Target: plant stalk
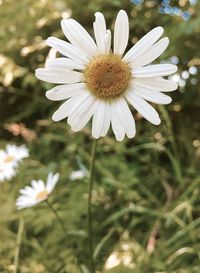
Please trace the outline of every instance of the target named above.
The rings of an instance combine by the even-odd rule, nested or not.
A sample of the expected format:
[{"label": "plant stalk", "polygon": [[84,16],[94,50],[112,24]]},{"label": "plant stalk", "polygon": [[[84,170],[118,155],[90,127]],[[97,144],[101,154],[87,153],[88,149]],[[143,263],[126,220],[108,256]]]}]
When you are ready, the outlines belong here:
[{"label": "plant stalk", "polygon": [[22,240],[23,233],[24,227],[24,222],[22,217],[20,214],[19,225],[17,235],[16,244],[16,248],[14,258],[14,271],[12,272],[16,273],[18,272],[19,260],[20,251]]},{"label": "plant stalk", "polygon": [[66,230],[64,225],[60,217],[57,212],[53,206],[49,201],[48,199],[46,200],[45,200],[48,206],[55,216],[59,223],[64,233],[65,234],[66,234]]},{"label": "plant stalk", "polygon": [[95,273],[95,267],[93,255],[94,250],[93,249],[93,240],[92,221],[92,193],[94,181],[95,162],[96,155],[97,141],[95,138],[92,145],[92,151],[91,155],[90,168],[89,185],[88,194],[88,232],[89,248],[89,252],[91,268],[91,273]]}]

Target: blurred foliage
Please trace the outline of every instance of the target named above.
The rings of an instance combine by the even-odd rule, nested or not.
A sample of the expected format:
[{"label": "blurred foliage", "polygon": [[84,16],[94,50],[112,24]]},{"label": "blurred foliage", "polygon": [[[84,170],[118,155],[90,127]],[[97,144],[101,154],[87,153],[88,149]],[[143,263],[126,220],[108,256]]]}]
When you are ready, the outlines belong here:
[{"label": "blurred foliage", "polygon": [[[102,11],[105,15],[108,26],[112,28],[118,10],[122,8],[128,12],[130,23],[130,46],[152,28],[159,25],[163,26],[166,34],[170,39],[170,46],[159,61],[178,62],[179,71],[176,76],[180,86],[178,91],[173,93],[173,103],[166,107],[158,107],[163,122],[159,127],[153,126],[134,113],[137,123],[137,134],[135,139],[117,143],[111,135],[99,141],[97,167],[93,206],[97,270],[101,272],[120,273],[159,273],[199,273],[200,263],[200,190],[199,159],[200,155],[199,122],[199,111],[200,81],[199,74],[200,54],[200,3],[185,0],[168,1],[168,5],[175,6],[191,15],[186,20],[163,9],[164,1],[96,0],[92,1],[80,0],[19,0],[0,0],[0,145],[3,149],[7,143],[25,143],[31,151],[31,156],[22,164],[17,176],[13,181],[0,184],[0,206],[1,210],[0,225],[0,273],[13,272],[13,259],[19,220],[22,216],[25,223],[20,259],[20,273],[81,273],[88,273],[88,246],[86,229],[87,179],[71,182],[68,177],[73,169],[88,168],[91,146],[89,128],[84,129],[81,133],[73,134],[64,121],[59,123],[53,123],[50,118],[58,105],[47,100],[44,95],[45,90],[49,89],[52,85],[37,80],[34,75],[35,68],[43,66],[49,51],[44,42],[49,35],[64,38],[60,28],[60,19],[71,15],[81,23],[92,33],[92,25],[95,11]],[[67,235],[63,234],[53,215],[44,204],[25,210],[20,215],[15,208],[15,202],[19,189],[29,183],[31,179],[46,178],[48,171],[61,172],[61,180],[50,198],[67,228]],[[112,269],[107,269],[114,261],[119,265]]]}]

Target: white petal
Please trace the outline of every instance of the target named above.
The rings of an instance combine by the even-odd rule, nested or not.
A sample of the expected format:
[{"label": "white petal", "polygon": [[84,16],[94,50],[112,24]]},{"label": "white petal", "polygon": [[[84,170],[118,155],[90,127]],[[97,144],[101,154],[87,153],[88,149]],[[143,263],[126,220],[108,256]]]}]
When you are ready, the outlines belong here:
[{"label": "white petal", "polygon": [[17,199],[17,203],[19,204],[23,204],[28,203],[34,201],[35,201],[35,195],[34,197],[26,196],[19,196]]},{"label": "white petal", "polygon": [[47,179],[46,188],[49,193],[51,193],[55,187],[59,179],[59,175],[58,173],[54,175],[51,173],[49,173]]},{"label": "white petal", "polygon": [[117,141],[122,141],[124,139],[125,135],[125,131],[124,126],[122,126],[120,119],[119,120],[117,105],[115,100],[111,101],[111,123],[112,129],[115,135]]},{"label": "white petal", "polygon": [[70,113],[68,120],[68,122],[71,126],[71,120],[78,117],[79,115],[81,118],[82,113],[87,111],[89,107],[88,104],[89,106],[92,102],[93,103],[95,97],[90,93],[88,93],[87,96],[82,96],[81,100],[80,98],[77,105],[77,106],[74,110],[74,111]]},{"label": "white petal", "polygon": [[94,96],[90,95],[87,99],[86,98],[73,113],[68,119],[68,123],[71,127],[71,129],[75,132],[79,131],[84,127],[85,127],[87,123],[88,123],[95,111],[96,110],[97,102],[96,98]]},{"label": "white petal", "polygon": [[105,53],[109,53],[111,48],[111,34],[110,30],[107,30],[105,41]]},{"label": "white petal", "polygon": [[104,137],[105,137],[108,132],[110,126],[111,118],[111,106],[110,101],[105,101],[104,104],[105,102],[104,117],[104,122],[102,131],[101,136]]},{"label": "white petal", "polygon": [[73,83],[75,84],[71,84],[59,85],[47,91],[45,95],[46,95],[47,98],[53,101],[58,101],[67,99],[74,96],[79,95],[83,92],[87,92],[87,90],[85,86],[85,83]]},{"label": "white petal", "polygon": [[26,186],[24,189],[25,191],[33,193],[34,192],[36,191],[30,186]]},{"label": "white petal", "polygon": [[38,192],[43,191],[45,188],[44,182],[41,180],[37,180],[39,181],[32,180],[31,183],[32,187]]},{"label": "white petal", "polygon": [[122,55],[127,47],[129,35],[129,24],[128,17],[125,11],[124,10],[120,10],[117,16],[115,24],[114,33],[114,53],[117,54]]},{"label": "white petal", "polygon": [[83,74],[79,72],[67,70],[66,71],[62,70],[63,71],[58,71],[50,70],[46,68],[38,68],[40,69],[36,69],[35,74],[38,79],[51,83],[60,84],[70,83],[74,83],[79,82],[83,80]]},{"label": "white petal", "polygon": [[35,190],[37,190],[37,185],[38,185],[36,180],[32,180],[31,183],[32,188]]},{"label": "white petal", "polygon": [[145,77],[147,78],[137,78],[133,79],[132,86],[133,87],[138,86],[147,88],[160,91],[168,92],[173,91],[177,89],[178,85],[177,83],[171,80],[168,80],[161,77],[149,77],[151,78]]},{"label": "white petal", "polygon": [[68,58],[63,58],[64,57],[60,58],[49,59],[46,63],[46,67],[51,69],[54,70],[70,70],[74,69],[81,70],[85,68],[85,65],[82,64],[82,65],[79,64],[75,61]]},{"label": "white petal", "polygon": [[29,197],[34,195],[35,194],[35,190],[31,188],[31,190],[24,189],[20,189],[19,193],[23,196],[29,196]]},{"label": "white petal", "polygon": [[129,92],[126,95],[126,97],[129,102],[144,118],[150,122],[155,125],[159,125],[161,121],[160,120],[159,116],[156,110],[148,103],[145,100],[138,96]]},{"label": "white petal", "polygon": [[136,134],[135,121],[131,112],[127,104],[127,103],[123,97],[122,97],[118,99],[117,98],[116,104],[117,102],[117,106],[119,118],[121,123],[124,127],[126,134],[128,137],[129,138],[133,138],[135,135]]},{"label": "white petal", "polygon": [[88,59],[86,55],[76,47],[69,43],[57,38],[53,37],[50,37],[46,40],[46,44],[51,47],[55,49],[57,51],[61,53],[61,54],[74,60],[81,65],[86,64],[87,64],[89,60]]},{"label": "white petal", "polygon": [[166,49],[169,43],[169,39],[166,37],[156,43],[146,52],[141,56],[139,57],[131,63],[132,68],[141,67],[146,65],[152,62],[160,56]]},{"label": "white petal", "polygon": [[146,77],[166,76],[170,75],[176,72],[177,70],[177,66],[172,64],[156,64],[152,65],[149,65],[144,67],[133,69],[132,74],[135,77],[141,78]]},{"label": "white petal", "polygon": [[34,200],[21,200],[17,199],[16,204],[16,206],[18,210],[31,207],[34,206],[40,202],[38,202]]},{"label": "white petal", "polygon": [[37,183],[37,189],[39,192],[45,190],[45,185],[43,181],[42,180],[38,180]]},{"label": "white petal", "polygon": [[85,92],[80,95],[74,96],[61,105],[57,111],[53,114],[52,119],[57,122],[67,117],[71,114],[72,114],[75,109],[89,96],[90,96],[90,94]]},{"label": "white petal", "polygon": [[164,31],[162,27],[157,27],[155,28],[149,32],[132,47],[126,54],[123,59],[124,61],[128,62],[132,62],[137,58],[143,54],[145,52],[160,38]]},{"label": "white petal", "polygon": [[91,57],[96,55],[98,51],[97,52],[97,47],[94,41],[87,31],[76,21],[72,19],[63,19],[61,22],[61,26],[63,31],[65,35],[69,41],[83,52],[84,52],[86,56]]},{"label": "white petal", "polygon": [[167,104],[171,103],[172,100],[171,97],[168,96],[158,91],[153,90],[139,87],[138,87],[134,89],[133,88],[132,93],[133,93],[137,95],[150,102],[156,103],[159,104]]},{"label": "white petal", "polygon": [[105,51],[106,33],[106,24],[105,19],[102,13],[99,12],[95,13],[95,15],[96,18],[95,21],[93,24],[94,33],[99,53],[106,53]]},{"label": "white petal", "polygon": [[94,112],[92,124],[92,136],[97,139],[98,138],[100,137],[103,131],[104,125],[104,120],[106,104],[103,100],[98,100],[97,102],[96,111]]}]

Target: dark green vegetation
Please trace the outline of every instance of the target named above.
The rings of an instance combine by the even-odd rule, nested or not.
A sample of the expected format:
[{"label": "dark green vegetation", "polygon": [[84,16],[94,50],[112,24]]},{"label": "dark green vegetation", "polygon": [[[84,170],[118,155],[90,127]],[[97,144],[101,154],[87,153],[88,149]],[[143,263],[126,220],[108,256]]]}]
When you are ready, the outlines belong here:
[{"label": "dark green vegetation", "polygon": [[[104,13],[109,27],[112,28],[115,17],[121,7],[129,13],[132,40],[130,45],[152,28],[159,25],[164,26],[166,35],[170,38],[170,45],[162,59],[167,60],[176,55],[179,60],[178,66],[180,75],[194,65],[197,69],[197,73],[189,77],[178,91],[172,94],[173,103],[165,107],[157,107],[163,123],[157,127],[140,118],[134,111],[137,122],[137,134],[134,140],[127,140],[118,144],[111,134],[98,142],[95,189],[93,199],[93,208],[97,267],[100,272],[125,273],[200,273],[200,175],[198,171],[200,154],[199,125],[199,113],[200,81],[199,77],[200,51],[200,3],[191,6],[187,0],[171,1],[171,6],[176,5],[192,14],[186,22],[179,16],[159,13],[160,1],[145,1],[140,5],[136,5],[127,0],[88,1],[84,0],[59,0],[53,1],[17,0],[1,0],[0,5],[0,145],[3,149],[7,143],[26,144],[30,150],[31,156],[22,163],[18,174],[12,181],[0,184],[0,273],[13,272],[13,260],[20,217],[23,217],[25,225],[20,256],[20,273],[88,273],[88,245],[86,229],[87,179],[72,182],[68,179],[71,171],[83,167],[88,168],[91,148],[90,129],[86,129],[80,133],[73,134],[65,121],[57,123],[51,122],[51,115],[60,103],[52,103],[45,98],[44,92],[52,86],[37,80],[34,75],[34,69],[43,65],[49,50],[42,42],[49,36],[63,37],[59,24],[62,14],[72,9],[72,16],[83,24],[90,32],[94,18],[93,13],[100,10]],[[41,178],[45,179],[49,171],[60,172],[61,178],[50,199],[65,224],[67,231],[65,235],[51,212],[45,204],[22,211],[21,215],[15,210],[15,202],[19,189],[28,184],[33,179]],[[132,257],[131,269],[121,265],[109,271],[104,270],[107,258],[115,252],[122,264],[123,257]]]}]

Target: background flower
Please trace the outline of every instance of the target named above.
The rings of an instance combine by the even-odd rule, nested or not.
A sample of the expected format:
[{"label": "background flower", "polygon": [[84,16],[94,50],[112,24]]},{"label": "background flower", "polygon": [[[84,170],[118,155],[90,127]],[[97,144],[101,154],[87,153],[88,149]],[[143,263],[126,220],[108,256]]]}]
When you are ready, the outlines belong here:
[{"label": "background flower", "polygon": [[49,196],[53,190],[57,183],[59,179],[59,175],[58,173],[54,175],[52,174],[54,173],[49,173],[47,179],[46,186],[45,183],[41,180],[37,180],[39,181],[32,180],[31,182],[31,186],[27,186],[23,189],[20,190],[20,195],[17,200],[16,203],[17,209],[21,209],[31,207],[36,205],[39,203],[44,201],[48,199]]},{"label": "background flower", "polygon": [[84,178],[84,176],[85,178],[87,174],[86,171],[82,170],[78,170],[76,171],[72,171],[69,177],[69,179],[73,181],[76,180],[80,180]]},{"label": "background flower", "polygon": [[25,158],[29,156],[29,152],[27,148],[23,145],[18,147],[18,146],[12,144],[8,144],[5,149],[6,150],[0,150],[0,182],[2,182],[6,180],[10,180],[16,175],[17,171],[18,164]]},{"label": "background flower", "polygon": [[29,152],[27,148],[24,146],[26,145],[18,146],[12,144],[8,144],[6,147],[5,152],[9,158],[13,158],[13,161],[17,162],[15,163],[19,162],[25,158],[27,158],[29,156]]}]

